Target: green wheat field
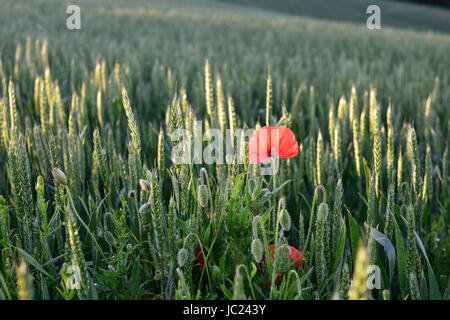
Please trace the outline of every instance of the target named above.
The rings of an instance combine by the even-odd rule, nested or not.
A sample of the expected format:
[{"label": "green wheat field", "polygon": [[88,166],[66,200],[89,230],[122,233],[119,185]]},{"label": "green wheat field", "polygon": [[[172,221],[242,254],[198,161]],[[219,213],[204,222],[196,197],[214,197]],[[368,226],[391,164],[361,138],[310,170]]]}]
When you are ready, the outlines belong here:
[{"label": "green wheat field", "polygon": [[[407,300],[450,299],[450,202],[449,198],[450,56],[449,9],[402,4],[406,10],[400,20],[388,14],[381,30],[367,30],[365,10],[348,17],[334,6],[333,20],[321,15],[327,8],[322,0],[303,17],[302,10],[278,10],[271,1],[246,0],[242,6],[238,1],[191,0],[73,1],[81,7],[81,31],[66,28],[68,2],[53,0],[32,1],[0,0],[0,299],[68,300],[73,299],[128,299],[167,300],[196,299]],[[299,151],[296,157],[280,158],[276,175],[261,175],[261,165],[237,161],[237,149],[229,164],[176,164],[171,158],[174,130],[184,128],[191,135],[197,134],[194,122],[201,121],[203,132],[208,128],[229,129],[286,126],[295,134]],[[246,155],[248,142],[243,136],[240,148]],[[294,1],[282,0],[279,5],[290,9]],[[420,12],[426,26],[414,25]],[[358,1],[345,0],[342,5],[349,6]],[[209,143],[205,135],[203,148]]]}]

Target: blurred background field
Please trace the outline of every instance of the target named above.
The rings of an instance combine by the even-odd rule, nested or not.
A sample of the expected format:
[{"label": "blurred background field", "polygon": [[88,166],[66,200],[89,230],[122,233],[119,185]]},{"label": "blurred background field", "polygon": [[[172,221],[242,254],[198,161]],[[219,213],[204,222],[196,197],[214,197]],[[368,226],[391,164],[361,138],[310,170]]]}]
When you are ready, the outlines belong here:
[{"label": "blurred background field", "polygon": [[[254,6],[235,6],[222,1],[195,0],[139,1],[106,1],[97,0],[81,1],[82,31],[69,31],[65,26],[67,15],[65,11],[68,3],[54,0],[35,1],[21,1],[1,0],[0,20],[2,24],[0,48],[3,57],[14,56],[17,44],[21,43],[24,50],[26,37],[47,39],[55,76],[65,78],[61,83],[62,91],[69,86],[67,69],[73,60],[77,67],[70,71],[71,78],[76,80],[95,65],[98,56],[104,57],[110,69],[117,60],[128,66],[136,83],[135,89],[144,104],[164,106],[169,96],[159,84],[151,85],[151,73],[166,73],[155,67],[170,68],[179,87],[185,87],[195,105],[202,105],[202,66],[206,58],[210,59],[212,67],[218,72],[243,113],[254,112],[264,104],[263,90],[268,66],[273,72],[275,103],[280,104],[283,98],[290,103],[301,85],[313,85],[319,94],[319,104],[327,104],[338,97],[355,83],[357,88],[378,87],[383,103],[389,97],[400,104],[399,108],[411,111],[419,105],[431,89],[435,77],[439,76],[443,84],[448,82],[450,36],[438,31],[446,28],[437,28],[430,32],[405,31],[384,25],[385,13],[382,8],[382,30],[369,31],[365,25],[365,11],[359,13],[360,23],[345,23],[277,13],[288,5],[289,0],[283,0],[274,11],[257,9],[270,2],[253,1]],[[415,24],[419,29],[428,27],[428,23],[442,21],[441,26],[448,26],[449,9],[425,7],[423,11],[424,18]],[[324,11],[317,8],[316,12],[340,12],[335,3]],[[291,10],[296,13],[303,13],[304,1],[299,1],[299,10]],[[349,9],[344,12],[352,12],[351,1],[345,0]],[[13,60],[8,59],[5,63],[13,64]],[[401,3],[406,9],[411,5]],[[432,16],[426,19],[428,10]],[[410,29],[411,24],[403,24]],[[324,1],[313,2],[318,5]]]},{"label": "blurred background field", "polygon": [[316,1],[298,0],[282,0],[278,1],[264,0],[220,0],[224,2],[250,7],[267,9],[292,15],[311,17],[326,20],[346,22],[351,22],[360,24],[367,19],[366,9],[370,5],[378,5],[381,10],[382,23],[386,27],[396,27],[404,29],[412,29],[426,31],[444,32],[448,33],[450,30],[450,1],[408,1],[386,0],[342,0],[338,1],[320,0]]}]

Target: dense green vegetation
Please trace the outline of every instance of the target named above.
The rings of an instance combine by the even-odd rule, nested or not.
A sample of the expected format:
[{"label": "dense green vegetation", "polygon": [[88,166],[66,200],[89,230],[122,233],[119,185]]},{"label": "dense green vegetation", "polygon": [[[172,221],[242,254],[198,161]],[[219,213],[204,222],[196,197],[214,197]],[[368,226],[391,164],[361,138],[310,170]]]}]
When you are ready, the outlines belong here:
[{"label": "dense green vegetation", "polygon": [[[449,299],[449,187],[448,158],[450,86],[450,35],[386,29],[371,32],[361,25],[322,21],[206,0],[133,1],[88,1],[81,4],[81,30],[66,29],[66,3],[54,0],[32,1],[0,0],[0,299],[72,299],[317,299]],[[289,126],[299,143],[298,156],[280,160],[280,172],[273,176],[261,176],[258,165],[246,163],[177,165],[169,157],[174,146],[170,136],[176,128],[188,128],[192,133],[196,119],[206,128],[256,128],[267,125]],[[381,289],[366,289],[367,265],[378,265],[381,272]],[[284,243],[298,249],[303,255],[301,266],[286,258]],[[68,282],[75,267],[80,273],[80,290],[69,289]],[[271,260],[262,258],[272,244],[281,247]]]}]

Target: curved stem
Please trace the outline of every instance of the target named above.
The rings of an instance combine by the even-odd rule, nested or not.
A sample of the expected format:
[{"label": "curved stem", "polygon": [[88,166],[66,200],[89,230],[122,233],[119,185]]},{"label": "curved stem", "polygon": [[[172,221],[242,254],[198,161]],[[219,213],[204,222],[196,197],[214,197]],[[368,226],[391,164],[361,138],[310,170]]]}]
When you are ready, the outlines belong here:
[{"label": "curved stem", "polygon": [[243,267],[246,273],[249,284],[251,291],[253,299],[256,300],[256,299],[253,288],[251,280],[251,276],[250,278],[248,270],[246,266],[242,264],[241,264],[237,266],[236,271],[237,272],[239,272],[239,268]]},{"label": "curved stem", "polygon": [[294,270],[290,270],[287,277],[287,283],[286,285],[284,299],[286,299],[287,293],[289,287],[289,283],[291,276],[291,274],[294,274],[296,278],[297,282],[297,284],[298,294],[301,295],[301,284],[300,279],[297,272]]},{"label": "curved stem", "polygon": [[[186,236],[186,237],[183,244],[183,248],[185,248],[186,243],[187,239],[191,236],[194,236],[198,241],[200,248],[202,256],[205,257],[204,251],[199,236],[195,233],[191,233]],[[209,275],[208,260],[205,260],[205,269],[203,269],[201,274],[200,281],[199,280],[200,284],[205,270]],[[208,284],[210,288],[211,292],[212,291],[212,287],[210,277],[206,277],[208,278]]]}]

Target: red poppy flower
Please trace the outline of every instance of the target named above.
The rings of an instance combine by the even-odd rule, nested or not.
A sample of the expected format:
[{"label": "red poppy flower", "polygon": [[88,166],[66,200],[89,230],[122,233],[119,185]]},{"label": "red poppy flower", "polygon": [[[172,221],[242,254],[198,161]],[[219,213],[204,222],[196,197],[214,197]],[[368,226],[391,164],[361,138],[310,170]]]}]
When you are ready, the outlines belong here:
[{"label": "red poppy flower", "polygon": [[293,132],[285,126],[275,127],[266,126],[257,130],[250,139],[248,147],[248,158],[251,163],[264,162],[268,160],[272,155],[272,151],[275,151],[275,156],[283,158],[290,158],[296,156],[298,153],[298,143]]},{"label": "red poppy flower", "polygon": [[[287,246],[289,247],[289,261],[290,259],[292,263],[293,261],[296,269],[297,268],[302,264],[304,259],[301,252],[295,248],[291,246]],[[272,259],[274,259],[275,253],[275,245],[273,244],[268,246],[270,251],[271,251]],[[277,284],[282,280],[283,276],[281,275],[277,275],[276,280],[276,284]],[[264,288],[268,288],[270,282],[269,280],[265,283]],[[265,261],[267,264],[267,256],[265,252]],[[284,271],[288,271],[286,270],[282,270],[282,272]]]},{"label": "red poppy flower", "polygon": [[[277,275],[276,279],[275,281],[278,286],[279,282],[283,279],[283,276],[281,275]],[[270,284],[270,280],[267,280],[264,285],[265,290]]]},{"label": "red poppy flower", "polygon": [[205,264],[204,256],[203,255],[201,251],[200,245],[199,244],[196,248],[195,254],[196,252],[197,261],[200,265],[201,269],[203,269]]},{"label": "red poppy flower", "polygon": [[[205,264],[204,257],[201,251],[200,245],[199,244],[196,248],[196,254],[197,260],[201,267],[201,269],[203,269]],[[213,219],[215,218],[216,214],[215,212],[210,212],[209,215],[210,218]],[[217,228],[214,228],[215,232],[217,232]]]}]

